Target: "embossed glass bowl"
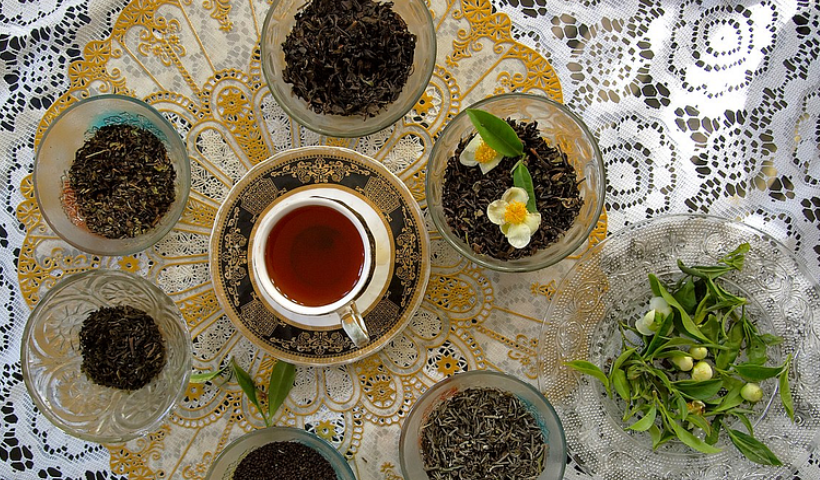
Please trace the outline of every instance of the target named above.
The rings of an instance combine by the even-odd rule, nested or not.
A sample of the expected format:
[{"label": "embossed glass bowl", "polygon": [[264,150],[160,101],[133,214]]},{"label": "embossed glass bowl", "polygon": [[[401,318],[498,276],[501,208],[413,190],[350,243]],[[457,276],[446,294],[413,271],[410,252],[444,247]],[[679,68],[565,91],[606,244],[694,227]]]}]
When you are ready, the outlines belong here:
[{"label": "embossed glass bowl", "polygon": [[270,427],[250,432],[233,441],[217,456],[205,477],[206,480],[232,480],[236,468],[243,459],[255,449],[272,442],[297,442],[315,450],[330,463],[336,473],[338,480],[356,480],[354,473],[342,454],[330,444],[314,434],[301,429],[289,427]]},{"label": "embossed glass bowl", "polygon": [[[163,115],[145,102],[124,95],[106,94],[86,98],[66,108],[51,124],[45,132],[37,149],[33,174],[34,192],[44,218],[55,234],[76,248],[92,254],[117,256],[139,252],[153,245],[167,234],[175,225],[181,216],[187,202],[191,183],[190,162],[185,144],[175,129]],[[74,160],[76,151],[103,125],[126,124],[141,127],[153,133],[163,142],[176,173],[175,186],[175,200],[158,224],[147,232],[134,238],[110,239],[92,232],[66,212],[63,196],[69,170]]]},{"label": "embossed glass bowl", "polygon": [[394,1],[392,8],[406,23],[409,31],[416,36],[416,41],[412,71],[397,99],[372,117],[332,115],[317,113],[309,108],[308,103],[293,93],[291,84],[283,81],[283,74],[286,64],[282,46],[295,25],[295,15],[310,0],[274,0],[266,16],[261,37],[261,60],[263,73],[268,86],[277,103],[292,118],[309,129],[324,135],[338,137],[361,137],[377,132],[395,123],[413,108],[428,86],[436,61],[436,35],[432,17],[426,2],[422,0],[408,0]]},{"label": "embossed glass bowl", "polygon": [[[820,442],[820,329],[820,286],[804,269],[803,262],[770,236],[743,223],[709,216],[691,215],[672,215],[653,219],[624,228],[586,252],[559,284],[543,324],[538,354],[541,389],[550,398],[564,421],[570,455],[581,468],[597,478],[616,480],[722,478],[791,478],[790,472],[804,463]],[[624,403],[608,399],[599,382],[566,368],[565,361],[585,358],[608,372],[608,363],[622,351],[618,321],[631,322],[644,314],[651,295],[647,274],[654,273],[669,284],[684,276],[675,264],[679,258],[687,265],[710,265],[746,241],[752,246],[742,271],[725,276],[729,290],[750,300],[746,311],[760,331],[783,336],[784,344],[769,348],[770,364],[780,364],[790,352],[793,356],[791,384],[797,422],[790,422],[776,394],[776,380],[763,382],[764,400],[755,405],[758,415],[753,418],[755,437],[767,444],[785,465],[781,467],[764,467],[746,460],[724,436],[717,443],[723,452],[707,456],[693,451],[678,441],[669,442],[653,453],[649,433],[626,433],[622,420]]]},{"label": "embossed glass bowl", "polygon": [[597,224],[604,205],[606,180],[604,164],[596,140],[579,117],[564,106],[543,96],[529,94],[513,93],[494,96],[478,102],[467,108],[484,110],[499,117],[528,122],[537,121],[542,136],[549,144],[559,146],[567,155],[569,161],[576,170],[580,194],[584,201],[583,206],[570,229],[561,236],[558,241],[525,258],[510,260],[497,259],[488,255],[475,253],[465,241],[454,233],[448,224],[442,202],[445,174],[449,158],[453,155],[460,141],[473,134],[475,130],[465,109],[449,122],[433,146],[427,167],[426,180],[427,208],[439,233],[457,251],[472,262],[490,269],[505,272],[533,271],[547,267],[559,262],[577,250],[587,239]]},{"label": "embossed glass bowl", "polygon": [[[541,428],[548,447],[548,453],[544,469],[536,480],[558,480],[563,478],[566,462],[566,446],[564,430],[562,423],[549,401],[534,387],[508,374],[484,370],[477,370],[457,374],[436,384],[426,391],[413,406],[402,427],[399,447],[401,470],[405,480],[428,480],[428,476],[423,467],[423,458],[421,446],[421,432],[428,418],[438,405],[462,391],[472,388],[491,388],[514,395],[534,417]],[[473,412],[464,412],[469,415]]]},{"label": "embossed glass bowl", "polygon": [[[23,332],[21,354],[22,372],[27,389],[39,410],[55,425],[70,435],[89,441],[101,443],[124,442],[155,430],[185,393],[191,372],[192,344],[189,332],[175,303],[155,285],[142,277],[116,270],[93,270],[64,278],[45,294],[31,314]],[[160,373],[141,389],[130,391],[101,386],[94,383],[81,371],[82,356],[79,349],[79,332],[87,315],[101,307],[128,305],[146,312],[155,320],[164,339],[166,350],[166,362]]]}]

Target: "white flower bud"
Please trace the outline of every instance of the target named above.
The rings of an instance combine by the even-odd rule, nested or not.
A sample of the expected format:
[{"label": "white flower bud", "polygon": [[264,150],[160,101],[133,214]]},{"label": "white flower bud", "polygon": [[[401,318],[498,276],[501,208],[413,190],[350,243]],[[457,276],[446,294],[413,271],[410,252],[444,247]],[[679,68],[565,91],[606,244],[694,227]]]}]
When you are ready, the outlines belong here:
[{"label": "white flower bud", "polygon": [[655,311],[651,310],[642,318],[637,320],[635,326],[638,331],[643,335],[650,336],[654,335],[658,327],[654,324]]},{"label": "white flower bud", "polygon": [[692,370],[691,376],[692,380],[699,381],[703,381],[711,379],[713,375],[713,371],[711,365],[706,361],[702,360],[697,362],[694,366]]},{"label": "white flower bud", "polygon": [[689,353],[693,359],[698,360],[703,360],[708,355],[708,351],[706,347],[694,346],[690,348]]},{"label": "white flower bud", "polygon": [[671,361],[679,370],[684,371],[689,371],[693,369],[693,358],[689,355],[681,357],[672,357]]},{"label": "white flower bud", "polygon": [[761,400],[763,395],[762,389],[760,388],[758,384],[749,382],[745,384],[741,389],[741,397],[747,401],[755,403]]},{"label": "white flower bud", "polygon": [[650,300],[649,307],[650,309],[662,314],[665,316],[672,314],[672,308],[664,298],[660,297],[654,297]]}]

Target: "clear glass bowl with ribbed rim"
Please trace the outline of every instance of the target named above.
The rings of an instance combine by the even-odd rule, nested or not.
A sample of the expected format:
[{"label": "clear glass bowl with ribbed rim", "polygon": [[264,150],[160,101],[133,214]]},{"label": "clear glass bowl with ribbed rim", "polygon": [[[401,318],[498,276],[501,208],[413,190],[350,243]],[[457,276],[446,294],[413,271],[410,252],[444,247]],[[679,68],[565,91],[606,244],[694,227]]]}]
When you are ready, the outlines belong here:
[{"label": "clear glass bowl with ribbed rim", "polygon": [[[562,423],[549,401],[533,386],[509,374],[485,370],[476,370],[457,374],[430,387],[413,406],[402,427],[399,446],[401,468],[404,480],[428,480],[428,474],[424,471],[423,455],[421,445],[423,428],[427,423],[432,412],[441,404],[460,392],[473,388],[489,388],[514,395],[533,417],[542,431],[544,441],[548,448],[543,471],[535,480],[559,480],[563,478],[566,462],[566,446],[564,430]],[[470,416],[476,412],[464,412]]]},{"label": "clear glass bowl with ribbed rim", "polygon": [[291,427],[268,427],[244,434],[229,444],[216,458],[205,476],[205,480],[232,480],[236,469],[240,462],[252,451],[267,444],[275,442],[296,442],[313,449],[329,462],[336,474],[337,480],[357,480],[347,461],[341,453],[329,443],[316,435],[305,430]]},{"label": "clear glass bowl with ribbed rim", "polygon": [[[645,480],[661,478],[672,480],[711,478],[792,478],[792,473],[811,457],[820,445],[820,347],[820,284],[805,270],[805,261],[769,234],[738,220],[695,214],[679,214],[656,217],[622,228],[586,252],[560,282],[545,314],[538,349],[539,384],[564,421],[570,453],[577,465],[590,475],[606,480]],[[715,444],[722,452],[706,455],[674,439],[654,449],[650,433],[624,430],[635,420],[623,421],[626,404],[616,393],[610,399],[600,381],[570,369],[565,363],[574,360],[588,360],[609,374],[611,362],[624,350],[619,322],[630,324],[643,317],[653,296],[647,275],[653,273],[668,286],[684,277],[676,261],[681,260],[686,266],[712,265],[743,243],[751,244],[742,269],[722,276],[722,285],[732,293],[748,300],[744,312],[760,332],[780,336],[783,342],[767,347],[768,365],[782,365],[787,355],[792,354],[790,381],[796,420],[791,422],[779,398],[777,378],[759,382],[765,396],[752,407],[749,419],[754,426],[754,436],[768,446],[784,464],[780,466],[765,466],[754,463],[739,453],[723,430]],[[745,430],[740,420],[726,420],[724,427]]]},{"label": "clear glass bowl with ribbed rim", "polygon": [[309,108],[309,104],[293,92],[292,85],[284,81],[283,76],[286,64],[283,48],[283,43],[294,27],[296,15],[310,0],[274,0],[266,16],[260,41],[262,70],[267,84],[278,105],[298,123],[315,132],[332,137],[360,137],[375,133],[397,122],[413,108],[427,88],[435,66],[437,49],[435,27],[427,2],[423,0],[408,0],[394,1],[392,8],[405,22],[410,33],[416,36],[412,70],[397,99],[382,109],[373,117],[335,115],[318,113]]},{"label": "clear glass bowl with ribbed rim", "polygon": [[[27,321],[22,337],[21,360],[24,382],[36,406],[52,423],[68,434],[85,440],[100,443],[124,442],[156,430],[185,393],[191,373],[192,357],[192,340],[178,308],[171,298],[149,280],[130,273],[116,270],[92,270],[63,278],[42,297]],[[144,387],[131,391],[96,385],[81,371],[82,357],[79,345],[79,332],[86,317],[101,307],[130,306],[145,312],[154,319],[163,337],[166,355],[163,369]]]},{"label": "clear glass bowl with ribbed rim", "polygon": [[[175,226],[186,206],[191,184],[190,162],[185,144],[179,134],[165,116],[150,105],[133,97],[116,94],[101,94],[82,99],[62,111],[46,130],[37,148],[33,175],[34,193],[44,218],[56,235],[81,251],[99,255],[122,256],[142,251],[158,242]],[[129,125],[146,129],[162,141],[176,174],[174,185],[175,199],[158,223],[145,233],[132,238],[111,239],[90,231],[67,203],[70,199],[67,195],[68,172],[75,159],[75,154],[83,145],[103,125]]]},{"label": "clear glass bowl with ribbed rim", "polygon": [[567,155],[567,159],[576,171],[580,195],[584,203],[572,225],[556,242],[546,246],[529,256],[518,259],[506,260],[475,252],[465,240],[454,233],[448,222],[442,201],[444,193],[447,164],[461,141],[473,134],[475,130],[465,109],[449,122],[433,146],[428,162],[426,174],[426,189],[427,209],[438,231],[449,245],[470,261],[490,269],[505,272],[523,272],[541,269],[559,262],[580,248],[597,224],[604,206],[606,183],[604,163],[596,140],[581,118],[563,105],[541,95],[517,93],[493,96],[475,103],[467,108],[483,110],[502,118],[508,118],[527,123],[536,121],[541,135],[550,145],[560,147]]}]

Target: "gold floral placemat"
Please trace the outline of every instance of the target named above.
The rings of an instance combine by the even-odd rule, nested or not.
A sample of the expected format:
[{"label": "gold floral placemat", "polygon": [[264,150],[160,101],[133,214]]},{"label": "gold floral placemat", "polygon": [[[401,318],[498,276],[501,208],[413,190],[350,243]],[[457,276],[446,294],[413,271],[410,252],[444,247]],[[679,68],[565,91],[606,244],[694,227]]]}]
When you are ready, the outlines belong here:
[{"label": "gold floral placemat", "polygon": [[[275,361],[238,332],[220,306],[212,284],[208,256],[211,229],[218,209],[233,185],[254,165],[281,151],[301,146],[325,144],[349,147],[376,159],[402,180],[424,208],[424,168],[433,140],[450,118],[470,104],[495,92],[526,91],[562,100],[560,82],[546,59],[512,39],[509,18],[495,13],[487,0],[430,1],[438,38],[438,60],[429,86],[417,105],[400,122],[377,134],[357,139],[324,138],[292,122],[272,98],[262,78],[258,42],[261,25],[269,3],[256,0],[153,1],[134,0],[121,12],[108,39],[87,43],[81,60],[70,65],[70,89],[44,115],[36,141],[57,115],[77,99],[99,92],[125,93],[145,100],[166,115],[186,140],[192,167],[192,193],[180,223],[168,236],[146,252],[121,258],[92,256],[75,250],[51,233],[34,200],[30,176],[21,185],[25,199],[16,212],[28,231],[18,259],[18,278],[21,291],[30,307],[62,276],[94,268],[107,267],[139,272],[159,285],[178,303],[194,339],[194,367],[207,371],[234,357],[262,383]],[[537,385],[536,355],[540,327],[551,293],[574,259],[531,274],[504,275],[479,268],[460,257],[431,231],[431,275],[424,302],[405,329],[380,352],[346,366],[297,369],[296,384],[275,423],[303,428],[323,436],[345,454],[360,479],[399,479],[398,442],[401,422],[422,392],[433,383],[459,371],[488,368],[508,371]],[[183,401],[160,429],[145,438],[120,445],[109,445],[112,472],[140,479],[170,478],[201,479],[215,456],[240,434],[265,425],[256,410],[250,406],[235,383],[218,386],[191,385]],[[590,240],[599,242],[606,235],[606,216],[602,217]]]}]

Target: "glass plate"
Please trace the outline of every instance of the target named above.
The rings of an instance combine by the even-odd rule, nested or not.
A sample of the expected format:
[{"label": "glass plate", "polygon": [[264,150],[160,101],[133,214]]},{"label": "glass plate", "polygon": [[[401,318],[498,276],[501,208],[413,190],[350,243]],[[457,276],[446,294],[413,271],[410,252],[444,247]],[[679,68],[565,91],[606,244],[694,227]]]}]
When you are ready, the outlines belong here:
[{"label": "glass plate", "polygon": [[[541,389],[554,405],[564,424],[569,453],[584,471],[603,479],[665,479],[784,478],[805,462],[817,446],[820,411],[820,287],[788,249],[763,232],[741,223],[708,216],[673,215],[639,223],[621,230],[587,252],[560,283],[543,324],[538,357]],[[790,352],[794,357],[790,379],[795,408],[795,423],[790,421],[778,398],[775,381],[763,382],[765,399],[757,404],[754,433],[785,463],[783,467],[765,467],[750,462],[723,436],[717,444],[724,451],[710,455],[699,454],[676,440],[653,452],[649,433],[628,433],[622,429],[622,404],[609,399],[598,381],[570,370],[563,364],[573,359],[587,359],[607,371],[606,363],[621,351],[617,322],[632,321],[643,313],[651,296],[647,276],[652,272],[668,283],[682,276],[676,264],[678,258],[688,265],[713,263],[745,241],[752,245],[743,270],[726,277],[731,288],[752,300],[747,311],[761,331],[783,336],[784,343],[769,350],[773,362],[782,361]]]}]

